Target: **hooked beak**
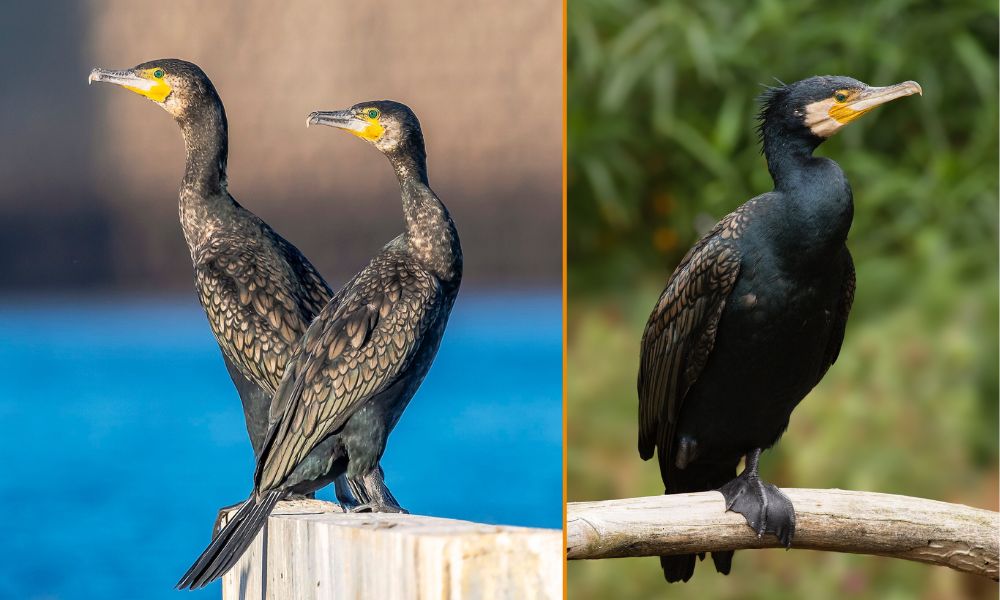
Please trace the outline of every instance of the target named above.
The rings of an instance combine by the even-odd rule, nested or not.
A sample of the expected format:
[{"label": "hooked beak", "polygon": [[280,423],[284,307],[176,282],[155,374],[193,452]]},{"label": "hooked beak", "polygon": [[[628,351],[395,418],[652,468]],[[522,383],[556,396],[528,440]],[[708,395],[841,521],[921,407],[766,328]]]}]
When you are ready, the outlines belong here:
[{"label": "hooked beak", "polygon": [[147,79],[134,74],[130,70],[115,71],[99,68],[93,68],[88,78],[88,84],[95,82],[106,82],[111,83],[125,87],[135,88],[147,91],[153,87],[154,83]]},{"label": "hooked beak", "polygon": [[91,72],[88,78],[88,84],[96,81],[116,84],[156,102],[162,104],[170,94],[172,90],[171,86],[161,78],[150,78],[147,72],[138,73],[133,69],[117,71],[95,68]]},{"label": "hooked beak", "polygon": [[815,135],[821,138],[829,138],[841,128],[877,107],[899,98],[915,94],[923,95],[921,86],[912,80],[884,87],[865,87],[842,102],[830,98],[812,103],[806,107],[805,123]]},{"label": "hooked beak", "polygon": [[357,117],[352,111],[345,110],[343,111],[318,111],[310,113],[307,118],[306,125],[307,127],[313,124],[329,126],[349,131],[356,134],[363,134],[369,126],[369,123]]},{"label": "hooked beak", "polygon": [[922,88],[916,81],[907,81],[898,84],[882,87],[871,87],[864,90],[846,106],[851,110],[862,113],[899,98],[915,94],[922,95]]}]

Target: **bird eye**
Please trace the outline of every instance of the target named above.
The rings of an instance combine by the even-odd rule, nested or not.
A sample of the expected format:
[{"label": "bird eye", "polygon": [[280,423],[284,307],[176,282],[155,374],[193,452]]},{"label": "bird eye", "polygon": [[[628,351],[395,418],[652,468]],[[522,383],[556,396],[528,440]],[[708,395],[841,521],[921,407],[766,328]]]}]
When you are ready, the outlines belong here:
[{"label": "bird eye", "polygon": [[161,69],[157,69],[153,71],[153,76],[158,79],[164,78],[163,77],[165,72]]},{"label": "bird eye", "polygon": [[843,102],[847,99],[847,95],[842,92],[838,92],[835,94],[835,98],[837,102]]},{"label": "bird eye", "polygon": [[372,108],[367,111],[367,114],[370,119],[374,119],[378,118],[380,114],[379,110]]}]

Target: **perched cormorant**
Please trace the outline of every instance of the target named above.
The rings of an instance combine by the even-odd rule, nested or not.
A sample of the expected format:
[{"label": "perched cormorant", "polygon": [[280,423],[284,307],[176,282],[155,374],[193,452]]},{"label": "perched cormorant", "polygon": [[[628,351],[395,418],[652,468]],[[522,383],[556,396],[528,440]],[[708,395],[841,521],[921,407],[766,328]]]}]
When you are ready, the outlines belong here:
[{"label": "perched cormorant", "polygon": [[[180,190],[179,212],[181,224],[194,266],[197,293],[223,355],[224,361],[242,400],[246,423],[255,456],[259,456],[267,432],[271,402],[296,343],[333,295],[328,285],[302,253],[254,214],[237,203],[227,190],[228,127],[224,107],[214,85],[197,65],[177,59],[159,59],[120,72],[93,68],[88,81],[115,83],[154,101],[174,117],[181,129],[186,149],[186,167]],[[320,451],[311,456],[311,476],[327,485],[330,457]],[[355,502],[342,479],[337,480],[337,500],[351,508]],[[356,481],[349,486],[363,498],[368,494]],[[389,490],[374,490],[375,495],[386,496]]]},{"label": "perched cormorant", "polygon": [[[786,428],[793,408],[821,379],[838,356],[854,294],[856,274],[846,241],[853,215],[852,189],[835,161],[811,155],[819,145],[845,125],[885,102],[923,92],[915,81],[874,88],[852,78],[825,75],[770,89],[763,96],[759,130],[774,190],[751,199],[724,218],[691,248],[672,274],[649,319],[642,338],[638,383],[639,409],[639,454],[647,461],[656,451],[666,494],[719,489],[728,509],[742,514],[757,534],[772,533],[788,548],[794,535],[795,515],[790,500],[776,487],[758,479],[758,461],[762,450],[774,445]],[[666,581],[688,581],[695,567],[695,554],[660,557]],[[711,553],[717,571],[728,574],[733,551]],[[738,463],[745,455],[747,467],[733,480]]]},{"label": "perched cormorant", "polygon": [[[179,581],[178,588],[199,588],[228,572],[262,528],[275,503],[291,492],[308,492],[313,484],[302,476],[302,459],[319,444],[330,446],[339,469],[344,470],[352,481],[378,475],[378,466],[388,436],[426,374],[436,354],[462,278],[462,255],[458,235],[449,213],[428,185],[423,137],[416,117],[407,106],[387,100],[360,103],[345,111],[311,113],[307,122],[341,128],[370,142],[388,157],[400,184],[406,232],[389,242],[338,294],[339,301],[328,304],[305,333],[283,377],[273,403],[277,413],[257,462],[252,495]],[[371,510],[399,510],[383,498],[370,498]]]}]

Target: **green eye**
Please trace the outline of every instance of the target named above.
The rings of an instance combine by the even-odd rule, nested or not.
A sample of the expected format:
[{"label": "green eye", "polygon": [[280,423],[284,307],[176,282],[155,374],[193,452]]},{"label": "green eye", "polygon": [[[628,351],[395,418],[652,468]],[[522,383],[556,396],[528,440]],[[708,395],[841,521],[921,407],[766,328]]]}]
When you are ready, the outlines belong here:
[{"label": "green eye", "polygon": [[153,76],[158,79],[163,78],[165,72],[161,69],[157,69],[153,72]]},{"label": "green eye", "polygon": [[368,110],[367,114],[370,119],[374,119],[378,118],[380,114],[379,110],[373,108]]},{"label": "green eye", "polygon": [[846,94],[842,93],[843,92],[839,92],[835,94],[835,98],[837,102],[844,102],[847,98]]}]

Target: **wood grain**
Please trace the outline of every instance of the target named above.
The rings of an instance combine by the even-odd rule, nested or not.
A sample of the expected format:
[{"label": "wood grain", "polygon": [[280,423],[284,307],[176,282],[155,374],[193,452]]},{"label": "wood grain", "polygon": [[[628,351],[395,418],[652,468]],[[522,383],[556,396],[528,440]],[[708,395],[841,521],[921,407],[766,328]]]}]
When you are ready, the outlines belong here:
[{"label": "wood grain", "polygon": [[562,598],[562,534],[557,530],[500,526],[416,515],[384,514],[344,514],[337,504],[315,500],[298,500],[279,503],[262,532],[234,568],[223,579],[223,600],[262,600],[266,598],[325,599],[493,599],[556,600]]},{"label": "wood grain", "polygon": [[[879,555],[945,566],[997,580],[1000,555],[1000,513],[966,506],[904,496],[856,491],[783,488],[795,507],[797,518],[792,548]],[[741,515],[725,511],[723,498],[717,491],[604,501],[569,503],[567,511],[567,558],[573,560],[682,554],[712,551],[780,547],[777,539],[769,535],[758,539]]]}]

